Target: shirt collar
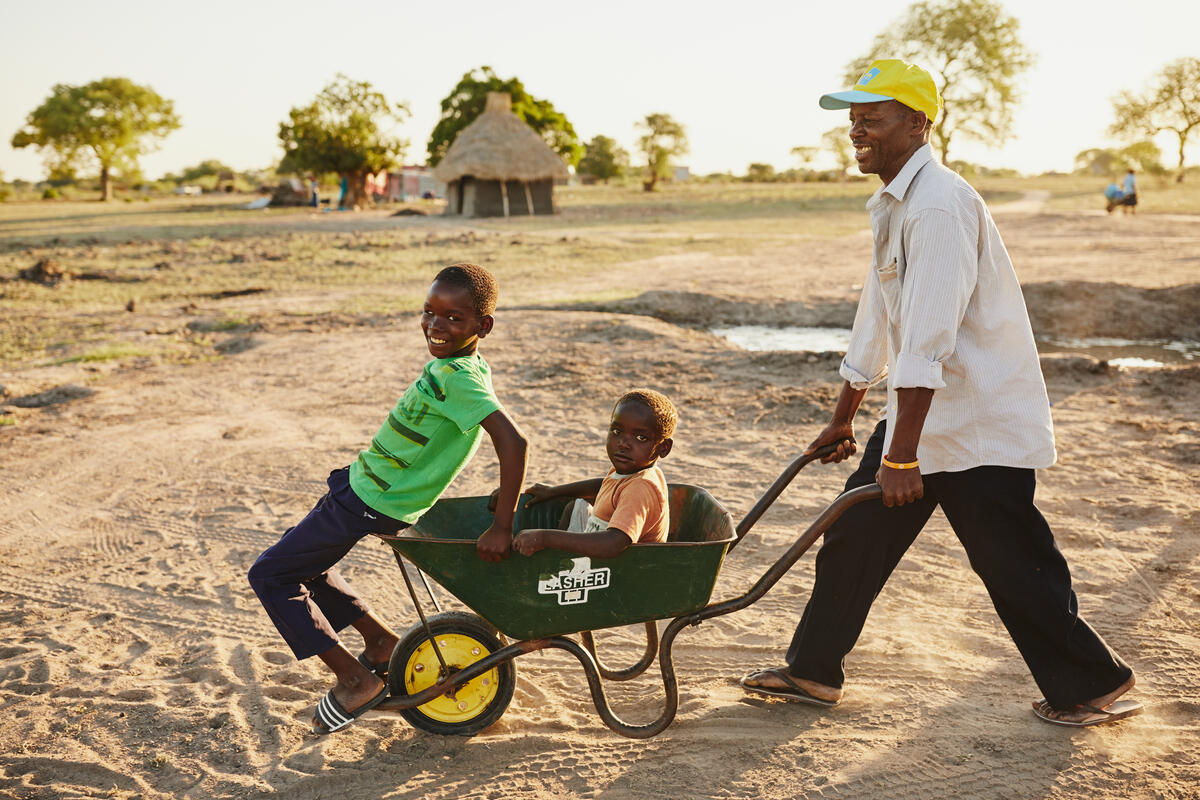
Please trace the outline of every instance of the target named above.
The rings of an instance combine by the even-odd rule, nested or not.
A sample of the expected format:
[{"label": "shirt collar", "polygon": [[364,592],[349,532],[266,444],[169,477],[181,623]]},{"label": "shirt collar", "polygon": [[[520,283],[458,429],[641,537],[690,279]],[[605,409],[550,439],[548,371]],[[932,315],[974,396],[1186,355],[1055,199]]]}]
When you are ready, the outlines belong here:
[{"label": "shirt collar", "polygon": [[618,481],[644,473],[648,472],[656,466],[656,462],[651,464],[641,470],[638,470],[632,473],[623,474],[618,472],[615,468],[610,468],[609,476],[615,480]]},{"label": "shirt collar", "polygon": [[931,145],[926,143],[916,150],[891,182],[880,191],[890,194],[897,200],[903,202],[906,193],[913,180],[922,167],[932,160],[933,154]]}]

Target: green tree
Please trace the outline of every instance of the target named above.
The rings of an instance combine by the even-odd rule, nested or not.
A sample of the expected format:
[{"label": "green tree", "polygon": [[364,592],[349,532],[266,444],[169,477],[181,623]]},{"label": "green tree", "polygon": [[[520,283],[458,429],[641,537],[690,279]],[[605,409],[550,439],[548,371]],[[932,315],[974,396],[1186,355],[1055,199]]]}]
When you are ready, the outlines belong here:
[{"label": "green tree", "polygon": [[1134,168],[1142,172],[1154,175],[1161,175],[1166,171],[1161,162],[1162,153],[1159,147],[1152,141],[1140,141],[1120,149],[1108,148],[1092,148],[1081,152],[1075,156],[1075,172],[1098,177],[1109,176]]},{"label": "green tree", "polygon": [[800,170],[806,170],[811,163],[816,157],[819,152],[819,147],[803,146],[796,146],[791,149],[790,154],[796,158],[799,164]]},{"label": "green tree", "polygon": [[845,76],[848,83],[855,83],[874,59],[899,57],[928,69],[938,82],[944,106],[933,126],[934,142],[941,151],[942,163],[948,165],[951,140],[956,134],[994,146],[1011,138],[1014,110],[1019,100],[1018,77],[1034,64],[1035,57],[1019,38],[1019,20],[1005,13],[1000,4],[989,0],[929,0],[912,4],[902,17],[877,36],[867,54],[848,65]]},{"label": "green tree", "polygon": [[25,125],[13,137],[11,143],[14,148],[37,147],[44,153],[50,174],[73,176],[76,170],[92,159],[99,164],[101,199],[106,201],[112,198],[111,175],[114,169],[136,174],[138,156],[156,149],[159,141],[181,125],[171,102],[163,98],[149,87],[136,84],[125,78],[106,78],[81,86],[55,84],[48,98],[27,116]]},{"label": "green tree", "polygon": [[53,156],[47,159],[47,169],[46,180],[52,187],[60,187],[74,184],[78,180],[77,167],[71,160],[66,160]]},{"label": "green tree", "polygon": [[1133,143],[1119,151],[1129,164],[1142,172],[1154,175],[1163,175],[1166,171],[1162,163],[1162,150],[1152,141],[1146,140]]},{"label": "green tree", "polygon": [[1200,122],[1200,58],[1190,57],[1178,59],[1166,65],[1142,94],[1125,91],[1113,100],[1115,118],[1109,133],[1127,140],[1137,139],[1143,136],[1155,136],[1161,132],[1171,131],[1178,138],[1178,169],[1177,182],[1182,182],[1185,174],[1185,146],[1192,131]]},{"label": "green tree", "polygon": [[638,148],[647,160],[644,174],[643,187],[645,191],[655,191],[658,180],[672,177],[672,158],[687,154],[689,149],[685,128],[670,116],[662,113],[652,113],[635,126],[643,133],[638,139]]},{"label": "green tree", "polygon": [[1111,176],[1124,171],[1128,168],[1125,161],[1114,148],[1091,148],[1078,153],[1075,157],[1075,172],[1096,177]]},{"label": "green tree", "polygon": [[234,173],[233,169],[219,160],[209,159],[181,171],[180,178],[181,182],[192,182],[205,177],[218,177]]},{"label": "green tree", "polygon": [[618,178],[624,176],[629,166],[629,154],[612,139],[602,135],[597,135],[584,146],[584,153],[577,166],[577,172],[584,174],[591,175],[607,184],[610,178]]},{"label": "green tree", "polygon": [[568,165],[574,166],[579,162],[584,150],[569,120],[547,100],[541,100],[529,95],[518,78],[500,79],[489,65],[465,73],[449,95],[441,101],[441,116],[434,128],[427,146],[429,166],[437,166],[459,133],[484,112],[488,92],[504,92],[510,94],[513,113],[527,124],[545,140],[547,144],[559,154]]},{"label": "green tree", "polygon": [[291,109],[288,121],[281,123],[278,135],[285,151],[279,169],[283,173],[320,175],[333,172],[345,179],[347,190],[341,201],[344,207],[355,207],[366,203],[365,176],[397,166],[409,143],[391,134],[390,130],[407,118],[409,111],[405,103],[390,104],[383,94],[373,89],[370,83],[354,81],[339,73],[334,81],[326,86],[309,105]]},{"label": "green tree", "polygon": [[754,183],[763,182],[770,182],[776,180],[776,170],[772,165],[764,163],[755,162],[748,165],[745,181]]},{"label": "green tree", "polygon": [[831,152],[834,157],[837,168],[838,182],[846,181],[847,172],[855,163],[852,144],[849,139],[847,128],[839,126],[831,129],[822,134],[821,139],[822,144]]}]

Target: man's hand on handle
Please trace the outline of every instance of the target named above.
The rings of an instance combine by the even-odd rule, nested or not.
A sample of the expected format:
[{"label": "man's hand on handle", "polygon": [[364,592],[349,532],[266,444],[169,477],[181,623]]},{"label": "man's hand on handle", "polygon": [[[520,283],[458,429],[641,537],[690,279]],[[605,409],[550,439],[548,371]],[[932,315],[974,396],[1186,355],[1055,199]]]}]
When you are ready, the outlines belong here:
[{"label": "man's hand on handle", "polygon": [[[921,387],[897,389],[897,412],[894,419],[889,419],[888,425],[893,427],[889,448],[891,452],[884,455],[884,460],[876,474],[876,480],[883,492],[882,501],[886,507],[899,506],[922,498],[924,493],[920,468],[916,466],[918,447],[922,429],[934,395],[934,390]],[[906,469],[887,466],[887,460],[897,465],[910,464],[915,465]]]},{"label": "man's hand on handle", "polygon": [[841,462],[855,453],[857,450],[852,423],[837,423],[831,422],[826,428],[805,450],[805,455],[809,455],[819,449],[828,445],[837,445],[836,450],[820,459],[821,463],[834,463]]},{"label": "man's hand on handle", "polygon": [[901,470],[882,465],[878,469],[876,475],[876,481],[882,489],[882,501],[885,506],[890,507],[899,506],[923,498],[923,481],[919,468],[905,469]]}]

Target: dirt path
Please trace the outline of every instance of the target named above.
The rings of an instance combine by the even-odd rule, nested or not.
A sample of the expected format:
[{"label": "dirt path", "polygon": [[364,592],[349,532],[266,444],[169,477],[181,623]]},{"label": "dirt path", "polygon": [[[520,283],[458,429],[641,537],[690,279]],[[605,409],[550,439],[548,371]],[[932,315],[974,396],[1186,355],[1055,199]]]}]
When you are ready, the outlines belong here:
[{"label": "dirt path", "polygon": [[[1075,732],[1040,724],[1028,710],[1037,691],[944,519],[937,514],[879,598],[860,643],[848,659],[847,700],[831,712],[747,698],[736,684],[744,671],[778,663],[811,586],[811,553],[759,604],[682,633],[674,650],[682,701],[675,725],[657,739],[632,742],[607,731],[592,710],[581,670],[564,654],[523,657],[513,704],[497,726],[472,739],[432,737],[378,712],[336,737],[312,739],[305,725],[326,681],[316,664],[292,660],[243,578],[252,558],[306,511],[322,490],[325,473],[354,457],[425,357],[412,320],[391,328],[253,333],[250,349],[209,363],[92,373],[72,364],[3,378],[12,394],[86,382],[92,393],[41,408],[19,409],[19,425],[0,429],[0,704],[8,713],[0,737],[0,798],[580,797],[1194,798],[1200,782],[1200,722],[1200,366],[1124,372],[1081,359],[1046,359],[1061,462],[1039,476],[1039,502],[1070,562],[1084,615],[1136,668],[1146,714],[1120,726]],[[836,360],[785,353],[747,354],[691,325],[773,295],[781,313],[844,313],[870,242],[854,235],[751,255],[626,264],[611,279],[634,281],[685,325],[608,310],[509,308],[485,345],[500,396],[532,438],[531,480],[570,480],[599,474],[604,466],[601,432],[613,397],[635,384],[666,390],[683,411],[675,452],[663,464],[669,480],[704,484],[738,518],[821,425],[836,388]],[[1084,280],[1114,307],[1157,287],[1193,283],[1197,230],[1140,218],[1107,242],[1089,218],[1006,214],[1005,234],[1027,284]],[[837,492],[849,466],[808,468],[724,565],[714,599],[745,592]],[[346,573],[399,629],[415,619],[388,551],[366,541],[349,556]],[[611,691],[618,714],[640,722],[658,714],[662,686],[652,673]],[[463,496],[492,489],[496,462],[486,445],[452,490]],[[640,651],[639,632],[620,630],[597,636],[606,660],[631,663]],[[555,286],[520,298],[552,304]]]}]

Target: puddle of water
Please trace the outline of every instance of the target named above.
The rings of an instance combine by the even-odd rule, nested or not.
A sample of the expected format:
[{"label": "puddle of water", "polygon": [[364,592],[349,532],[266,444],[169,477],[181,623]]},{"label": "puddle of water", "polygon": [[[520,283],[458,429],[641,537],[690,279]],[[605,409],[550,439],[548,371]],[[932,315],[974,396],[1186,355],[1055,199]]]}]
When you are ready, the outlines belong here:
[{"label": "puddle of water", "polygon": [[1135,357],[1123,357],[1119,358],[1109,359],[1107,363],[1118,368],[1160,368],[1166,366],[1163,362],[1150,359]]},{"label": "puddle of water", "polygon": [[1039,351],[1075,354],[1105,360],[1111,365],[1121,368],[1159,368],[1169,364],[1181,364],[1200,360],[1200,342],[1161,340],[1135,340],[1107,337],[1070,339],[1039,339],[1038,344]]},{"label": "puddle of water", "polygon": [[841,328],[803,327],[776,328],[766,326],[744,325],[713,327],[711,332],[748,351],[758,351],[845,352],[849,342],[850,330]]},{"label": "puddle of water", "polygon": [[[1200,361],[1200,342],[1160,340],[1132,340],[1116,338],[1097,337],[1076,339],[1042,339],[1038,341],[1039,352],[1048,353],[1067,353],[1103,360],[1118,368],[1159,368],[1166,365]],[[842,328],[804,327],[774,327],[754,325],[713,327],[711,332],[748,351],[846,352],[851,330]]]}]

